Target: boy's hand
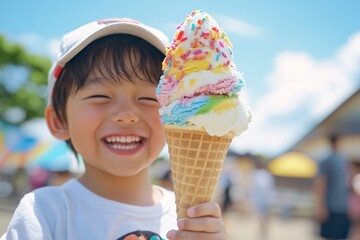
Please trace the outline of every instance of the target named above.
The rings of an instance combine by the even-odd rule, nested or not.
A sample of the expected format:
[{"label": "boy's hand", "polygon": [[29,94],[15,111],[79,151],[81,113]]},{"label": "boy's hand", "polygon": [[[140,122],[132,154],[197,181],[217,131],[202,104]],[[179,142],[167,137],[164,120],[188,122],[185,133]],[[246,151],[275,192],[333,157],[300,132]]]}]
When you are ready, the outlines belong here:
[{"label": "boy's hand", "polygon": [[183,239],[190,240],[204,240],[211,239],[222,240],[226,239],[226,234],[225,225],[222,219],[221,209],[217,203],[213,202],[208,202],[206,203],[200,204],[192,207],[187,210],[188,217],[178,220],[178,226],[179,230],[172,230],[168,232],[167,237],[170,240],[179,240]]}]

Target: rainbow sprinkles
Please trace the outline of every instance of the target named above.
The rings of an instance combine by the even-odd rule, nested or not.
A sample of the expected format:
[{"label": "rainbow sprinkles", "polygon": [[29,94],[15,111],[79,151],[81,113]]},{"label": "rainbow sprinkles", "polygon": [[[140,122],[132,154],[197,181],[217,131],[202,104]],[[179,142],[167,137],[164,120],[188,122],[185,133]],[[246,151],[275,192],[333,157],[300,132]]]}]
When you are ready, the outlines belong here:
[{"label": "rainbow sprinkles", "polygon": [[[175,124],[181,126],[193,126],[205,129],[209,129],[208,125],[212,125],[212,123],[199,124],[198,121],[203,122],[202,118],[215,115],[222,116],[235,112],[234,116],[239,117],[239,111],[248,116],[247,111],[239,101],[238,94],[244,84],[242,74],[238,72],[233,61],[233,48],[227,34],[220,28],[215,20],[204,11],[197,10],[192,12],[177,28],[170,46],[167,47],[166,56],[163,62],[163,71],[157,91],[157,98],[161,106],[160,113],[164,124]],[[233,130],[234,134],[240,131]],[[229,124],[236,125],[239,123]],[[238,128],[234,126],[230,128]]]}]

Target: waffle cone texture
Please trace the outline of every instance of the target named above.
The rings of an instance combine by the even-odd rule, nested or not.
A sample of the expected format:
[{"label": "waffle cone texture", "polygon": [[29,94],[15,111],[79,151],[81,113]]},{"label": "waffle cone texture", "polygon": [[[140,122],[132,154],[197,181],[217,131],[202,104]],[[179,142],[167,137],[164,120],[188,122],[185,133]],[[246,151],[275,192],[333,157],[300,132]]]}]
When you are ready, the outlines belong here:
[{"label": "waffle cone texture", "polygon": [[212,201],[218,182],[226,155],[233,136],[231,133],[222,137],[215,136],[211,136],[204,131],[183,127],[174,126],[166,124],[165,128],[170,158],[170,163],[172,175],[174,192],[176,197],[177,217],[182,218],[186,216],[186,212],[189,207],[202,203]]}]

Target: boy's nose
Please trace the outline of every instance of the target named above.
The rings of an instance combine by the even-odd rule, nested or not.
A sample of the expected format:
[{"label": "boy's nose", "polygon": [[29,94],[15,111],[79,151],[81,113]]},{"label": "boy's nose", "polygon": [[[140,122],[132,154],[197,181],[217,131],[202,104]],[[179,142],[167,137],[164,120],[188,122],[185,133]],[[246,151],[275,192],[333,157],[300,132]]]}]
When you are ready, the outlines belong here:
[{"label": "boy's nose", "polygon": [[136,123],[139,121],[139,117],[135,112],[131,111],[123,111],[119,110],[118,112],[114,113],[112,117],[112,121],[116,123],[122,123],[127,124],[132,123]]}]

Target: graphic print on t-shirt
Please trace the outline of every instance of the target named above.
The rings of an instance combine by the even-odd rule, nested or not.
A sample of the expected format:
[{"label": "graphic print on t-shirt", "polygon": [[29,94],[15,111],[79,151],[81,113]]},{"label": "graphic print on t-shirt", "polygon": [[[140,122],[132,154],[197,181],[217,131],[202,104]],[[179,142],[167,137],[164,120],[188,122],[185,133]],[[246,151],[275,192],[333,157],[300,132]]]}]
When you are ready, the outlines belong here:
[{"label": "graphic print on t-shirt", "polygon": [[163,238],[162,238],[157,234],[150,231],[135,231],[130,233],[129,233],[117,239],[118,240],[167,240]]}]

